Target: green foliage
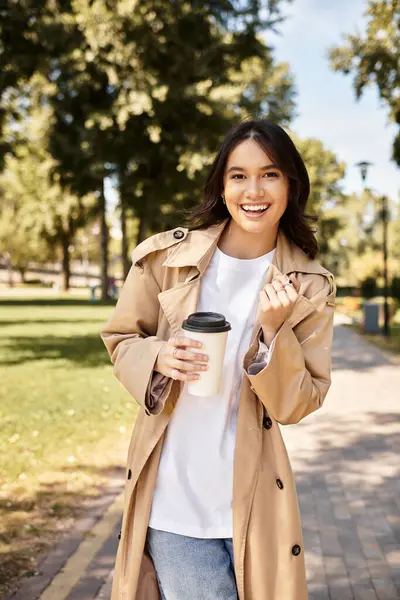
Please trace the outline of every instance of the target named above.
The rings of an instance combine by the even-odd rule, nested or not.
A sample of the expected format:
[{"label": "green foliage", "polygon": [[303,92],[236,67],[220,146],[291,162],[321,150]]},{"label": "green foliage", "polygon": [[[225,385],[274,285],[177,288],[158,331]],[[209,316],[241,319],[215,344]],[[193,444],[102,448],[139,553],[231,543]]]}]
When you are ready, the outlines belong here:
[{"label": "green foliage", "polygon": [[309,175],[311,188],[309,201],[307,207],[309,212],[319,214],[323,208],[328,206],[332,207],[337,204],[342,202],[343,198],[341,187],[345,173],[345,163],[341,161],[332,151],[325,147],[321,140],[313,138],[308,138],[301,140],[295,138],[296,145],[306,165]]},{"label": "green foliage", "polygon": [[[366,188],[361,194],[352,194],[343,198],[343,202],[335,208],[335,213],[341,224],[334,237],[329,240],[330,252],[329,257],[334,260],[337,265],[335,272],[339,278],[339,284],[358,286],[362,280],[369,276],[378,279],[379,285],[383,285],[382,277],[383,263],[382,245],[383,241],[383,233],[381,215],[381,197]],[[389,242],[388,263],[389,273],[398,273],[398,244],[400,240],[400,223],[397,204],[389,200],[388,204],[391,218],[388,224],[388,238]],[[322,223],[323,228],[326,223]]]},{"label": "green foliage", "polygon": [[[46,176],[62,195],[56,204],[58,223],[65,223],[65,215],[73,214],[73,235],[89,217],[85,208],[82,221],[77,217],[84,198],[90,191],[101,210],[104,178],[110,176],[119,191],[121,214],[136,225],[125,228],[139,238],[181,224],[180,211],[201,201],[205,172],[228,128],[239,120],[251,117],[269,117],[288,127],[295,110],[295,93],[293,79],[287,64],[275,62],[272,49],[264,43],[265,31],[278,28],[281,17],[279,0],[267,2],[267,10],[261,11],[261,3],[255,0],[169,3],[161,0],[120,0],[111,4],[105,0],[73,0],[69,3],[43,2],[31,22],[31,34],[38,42],[34,52],[42,58],[29,70],[22,64],[14,65],[20,75],[7,88],[17,90],[17,113],[27,120],[46,108],[48,115],[45,151]],[[345,166],[319,140],[309,139],[297,142],[310,173],[311,189],[309,212],[320,215],[318,234],[324,264],[335,269],[342,257],[338,234],[343,218],[344,198],[340,188]],[[45,231],[44,239],[50,239],[52,227],[43,228],[41,218],[33,231]],[[55,206],[43,190],[41,205]],[[106,266],[106,240],[103,235],[102,264]],[[92,257],[96,255],[81,238],[78,242],[78,254],[85,243]],[[54,208],[49,208],[51,226],[55,224]],[[18,139],[24,141],[23,127]],[[11,67],[12,55],[7,54]],[[12,20],[6,23],[10,31]],[[56,30],[57,40],[51,37]]]},{"label": "green foliage", "polygon": [[[258,29],[277,23],[279,2],[272,3],[265,23],[261,22],[258,2],[225,3],[221,2],[205,3],[195,2],[169,3],[152,0],[137,2],[122,0],[112,6],[104,0],[74,0],[70,17],[84,35],[78,51],[66,57],[57,69],[57,88],[49,98],[54,110],[55,120],[51,142],[51,153],[58,159],[60,177],[80,193],[98,188],[100,176],[116,174],[121,200],[151,230],[169,228],[176,224],[176,210],[199,201],[205,168],[212,159],[222,137],[233,122],[257,113],[268,114],[281,121],[289,121],[294,109],[292,80],[286,65],[275,66],[270,51],[257,33]],[[60,84],[68,93],[59,96]]]},{"label": "green foliage", "polygon": [[[263,3],[255,0],[169,3],[162,0],[121,0],[111,3],[106,0],[73,0],[64,4],[43,0],[36,11],[23,1],[21,16],[29,22],[29,32],[22,30],[34,40],[35,62],[12,58],[26,47],[18,45],[19,35],[12,36],[13,12],[10,8],[5,11],[3,28],[0,33],[0,48],[7,43],[12,50],[4,54],[6,69],[16,74],[0,90],[3,106],[14,125],[17,117],[25,120],[38,106],[51,108],[48,150],[54,161],[52,168],[62,189],[79,197],[93,192],[98,199],[98,211],[104,214],[103,188],[105,176],[117,180],[123,216],[138,218],[138,237],[177,225],[177,211],[199,201],[206,168],[228,128],[240,119],[263,115],[288,123],[294,111],[293,82],[287,64],[275,65],[271,50],[260,35],[280,23],[280,0]],[[103,281],[107,274],[107,231],[103,218],[101,256]]]},{"label": "green foliage", "polygon": [[[395,123],[400,124],[400,67],[400,5],[399,0],[368,0],[367,7],[365,14],[367,22],[364,34],[346,34],[344,46],[330,49],[331,66],[334,70],[353,75],[353,84],[357,99],[361,96],[366,86],[376,84],[380,97],[388,107],[391,120]],[[393,158],[400,166],[400,132],[394,140],[393,151]]]},{"label": "green foliage", "polygon": [[392,204],[390,208],[391,216],[391,220],[389,223],[389,232],[388,236],[389,250],[390,255],[397,263],[396,273],[400,276],[400,201],[396,204]]},{"label": "green foliage", "polygon": [[320,259],[326,267],[337,273],[340,257],[337,251],[336,239],[343,224],[343,220],[340,213],[343,209],[346,199],[341,188],[345,172],[345,165],[332,151],[325,147],[322,141],[314,138],[300,139],[291,133],[298,149],[306,165],[310,180],[310,194],[306,213],[316,215],[320,218],[317,224],[317,237],[320,249]]},{"label": "green foliage", "polygon": [[26,141],[24,145],[17,148],[13,155],[7,155],[5,163],[5,169],[0,176],[0,192],[2,200],[0,207],[0,252],[9,256],[13,265],[23,271],[28,267],[29,261],[47,261],[53,254],[61,258],[63,246],[72,242],[76,229],[88,219],[93,211],[94,199],[90,196],[79,198],[62,187],[52,176],[54,168],[54,160],[47,151],[47,136],[51,112],[47,109],[37,110],[33,113],[31,118],[25,122],[24,135]]}]

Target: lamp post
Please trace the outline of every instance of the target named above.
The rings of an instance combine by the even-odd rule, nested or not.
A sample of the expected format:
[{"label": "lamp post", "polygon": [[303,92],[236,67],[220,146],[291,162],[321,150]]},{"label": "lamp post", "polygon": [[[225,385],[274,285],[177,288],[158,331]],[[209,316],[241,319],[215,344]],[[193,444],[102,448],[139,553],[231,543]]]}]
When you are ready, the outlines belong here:
[{"label": "lamp post", "polygon": [[369,167],[373,165],[373,163],[366,161],[361,161],[355,164],[357,165],[355,166],[359,167],[361,174],[361,176],[364,187],[365,189],[365,183],[368,170]]},{"label": "lamp post", "polygon": [[[388,287],[389,289],[388,278],[387,258],[388,254],[387,249],[388,236],[387,236],[389,212],[387,206],[387,197],[383,195],[380,199],[381,203],[380,217],[382,221],[383,231],[382,249],[383,251],[383,266],[384,288],[384,322],[383,333],[385,337],[389,337],[390,333],[389,324]],[[374,164],[368,161],[361,161],[355,164],[360,169],[364,190],[367,190],[365,183],[369,166]]]}]

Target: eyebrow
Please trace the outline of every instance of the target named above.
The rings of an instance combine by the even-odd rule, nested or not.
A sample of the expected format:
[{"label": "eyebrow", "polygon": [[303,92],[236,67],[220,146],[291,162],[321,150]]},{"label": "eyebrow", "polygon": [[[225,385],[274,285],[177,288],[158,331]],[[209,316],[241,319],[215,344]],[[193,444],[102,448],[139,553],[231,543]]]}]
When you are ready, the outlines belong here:
[{"label": "eyebrow", "polygon": [[[278,168],[276,164],[271,163],[271,164],[260,167],[260,170],[266,170],[274,168]],[[244,171],[247,170],[243,168],[238,166],[233,166],[228,169],[227,174],[232,171],[235,170],[240,171]]]}]

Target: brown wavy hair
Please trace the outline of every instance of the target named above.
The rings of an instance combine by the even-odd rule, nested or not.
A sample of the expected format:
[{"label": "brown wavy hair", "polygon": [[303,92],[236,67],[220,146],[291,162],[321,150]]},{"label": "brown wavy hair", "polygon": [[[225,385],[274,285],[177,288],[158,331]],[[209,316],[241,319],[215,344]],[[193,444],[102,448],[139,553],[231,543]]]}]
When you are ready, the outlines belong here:
[{"label": "brown wavy hair", "polygon": [[310,222],[316,222],[319,217],[306,214],[305,210],[310,191],[310,183],[306,167],[299,153],[290,137],[278,124],[266,119],[242,121],[230,129],[223,140],[221,147],[210,167],[204,186],[204,201],[198,206],[182,211],[187,227],[192,230],[204,229],[221,222],[231,215],[221,197],[225,169],[227,161],[229,155],[238,144],[250,138],[259,144],[282,172],[287,176],[289,183],[289,190],[287,207],[280,220],[279,227],[290,241],[302,249],[310,259],[314,259],[319,251],[318,244],[315,235],[316,229],[310,226]]}]

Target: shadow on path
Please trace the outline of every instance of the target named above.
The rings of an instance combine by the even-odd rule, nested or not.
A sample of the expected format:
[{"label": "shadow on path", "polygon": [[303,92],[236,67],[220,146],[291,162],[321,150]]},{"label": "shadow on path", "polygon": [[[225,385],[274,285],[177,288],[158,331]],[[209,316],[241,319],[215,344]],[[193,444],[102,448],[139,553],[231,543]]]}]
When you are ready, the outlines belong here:
[{"label": "shadow on path", "polygon": [[376,346],[368,342],[355,332],[345,325],[337,325],[334,330],[332,353],[333,365],[333,370],[367,371],[384,365],[389,366],[397,367],[399,366],[390,361],[384,353]]}]

